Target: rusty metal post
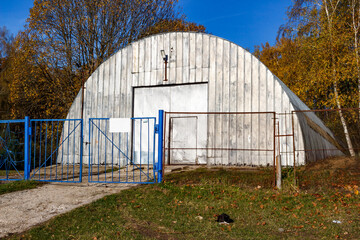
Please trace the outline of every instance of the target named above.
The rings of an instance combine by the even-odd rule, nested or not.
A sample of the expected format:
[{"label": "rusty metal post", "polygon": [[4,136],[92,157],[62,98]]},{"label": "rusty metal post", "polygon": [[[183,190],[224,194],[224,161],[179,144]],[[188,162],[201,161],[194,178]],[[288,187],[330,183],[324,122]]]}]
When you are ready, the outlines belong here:
[{"label": "rusty metal post", "polygon": [[170,161],[171,145],[171,139],[172,123],[172,119],[173,118],[169,117],[169,128],[168,143],[168,152],[167,161],[169,166],[171,164]]},{"label": "rusty metal post", "polygon": [[165,70],[165,74],[164,81],[168,81],[167,76],[167,68],[168,60],[168,56],[165,52],[165,50],[162,50],[160,51],[164,62]]},{"label": "rusty metal post", "polygon": [[294,166],[294,186],[296,186],[296,155],[295,151],[296,151],[295,141],[295,137],[294,122],[294,113],[293,111],[291,115],[292,119],[292,127],[293,143],[293,150]]},{"label": "rusty metal post", "polygon": [[167,67],[168,59],[167,54],[164,62],[165,64],[165,77],[164,81],[168,81],[167,76]]},{"label": "rusty metal post", "polygon": [[273,171],[274,185],[275,188],[276,184],[276,165],[275,167],[276,161],[275,162],[276,154],[276,114],[274,111],[273,115],[274,123],[273,122],[274,129],[273,142],[274,140],[273,145],[274,145],[273,156],[273,167],[274,167]]},{"label": "rusty metal post", "polygon": [[166,115],[167,117],[167,112],[165,112],[164,123],[163,141],[163,147],[162,151],[163,149],[162,164],[163,162],[162,166],[163,176],[165,175],[165,144],[166,131],[167,127],[166,129],[167,120],[165,119],[167,119]]}]

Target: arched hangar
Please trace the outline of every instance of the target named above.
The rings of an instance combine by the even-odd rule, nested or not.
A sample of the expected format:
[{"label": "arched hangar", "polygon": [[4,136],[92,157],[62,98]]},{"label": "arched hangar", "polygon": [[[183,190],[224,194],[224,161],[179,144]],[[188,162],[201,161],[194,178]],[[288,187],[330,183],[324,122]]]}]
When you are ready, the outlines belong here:
[{"label": "arched hangar", "polygon": [[[310,110],[294,93],[251,53],[239,46],[222,38],[208,34],[187,32],[175,32],[155,35],[134,42],[119,51],[98,67],[85,83],[84,106],[84,163],[87,163],[89,154],[88,147],[96,142],[89,143],[89,118],[126,118],[148,116],[157,116],[159,108],[173,113],[166,115],[165,158],[167,163],[242,165],[273,165],[274,155],[282,154],[282,165],[293,165],[294,154],[298,165],[330,156],[343,154],[339,150],[308,153],[304,151],[293,151],[308,149],[338,149],[332,133],[313,113],[290,115],[293,110]],[[81,118],[81,90],[72,105],[67,118]],[[78,163],[78,152],[67,153],[75,156]],[[99,146],[100,151],[105,151],[106,146]],[[164,57],[168,58],[165,68]],[[100,158],[105,157],[104,154],[99,154]],[[274,137],[279,135],[285,137]]]}]

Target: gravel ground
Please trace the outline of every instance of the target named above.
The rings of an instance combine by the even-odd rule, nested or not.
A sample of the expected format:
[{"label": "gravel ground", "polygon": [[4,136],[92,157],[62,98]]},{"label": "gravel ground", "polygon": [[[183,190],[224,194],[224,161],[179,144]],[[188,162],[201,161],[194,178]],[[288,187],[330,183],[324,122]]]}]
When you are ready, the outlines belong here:
[{"label": "gravel ground", "polygon": [[[49,183],[35,189],[21,191],[0,195],[0,238],[5,237],[12,233],[20,233],[30,228],[35,225],[45,222],[53,217],[94,201],[108,195],[116,193],[134,186],[136,184],[110,184],[88,183],[86,176],[83,183]],[[196,166],[189,167],[177,166],[168,166],[165,171],[166,172],[189,170],[196,168]]]}]

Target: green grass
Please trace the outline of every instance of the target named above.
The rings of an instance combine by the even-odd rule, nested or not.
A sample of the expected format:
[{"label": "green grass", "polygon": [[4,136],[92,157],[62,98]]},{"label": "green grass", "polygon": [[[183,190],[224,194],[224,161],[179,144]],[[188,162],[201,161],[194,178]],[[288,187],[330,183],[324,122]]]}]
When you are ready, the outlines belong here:
[{"label": "green grass", "polygon": [[18,177],[20,173],[21,177],[23,175],[23,171],[11,170],[5,171],[7,170],[0,170],[0,176],[5,176],[7,175],[7,171],[9,175],[12,176],[16,176]]},{"label": "green grass", "polygon": [[[298,174],[299,178],[300,189],[293,187],[291,178],[292,172],[284,172],[284,188],[281,192],[272,187],[272,170],[263,169],[256,171],[240,171],[236,169],[218,169],[199,169],[194,171],[177,173],[166,176],[164,184],[144,185],[123,191],[118,194],[109,196],[90,204],[55,218],[22,234],[11,236],[10,239],[332,239],[336,238],[351,239],[357,239],[360,235],[360,196],[355,194],[360,181],[359,175],[339,171],[329,172],[325,170],[320,173],[299,170]],[[235,221],[228,225],[221,225],[215,221],[217,214],[226,213]],[[333,219],[342,223],[333,223]],[[198,216],[202,217],[201,221]]]},{"label": "green grass", "polygon": [[0,182],[0,195],[13,192],[18,191],[29,189],[32,189],[44,184],[45,183],[34,181],[2,181],[4,182]]}]

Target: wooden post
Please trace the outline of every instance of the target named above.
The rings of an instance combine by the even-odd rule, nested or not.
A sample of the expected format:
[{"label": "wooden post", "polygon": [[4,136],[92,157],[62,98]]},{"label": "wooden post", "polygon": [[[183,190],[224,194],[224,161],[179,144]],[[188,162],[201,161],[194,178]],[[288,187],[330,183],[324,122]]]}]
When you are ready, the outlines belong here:
[{"label": "wooden post", "polygon": [[276,158],[276,176],[277,174],[276,181],[276,185],[278,189],[281,189],[281,155],[278,155]]}]

